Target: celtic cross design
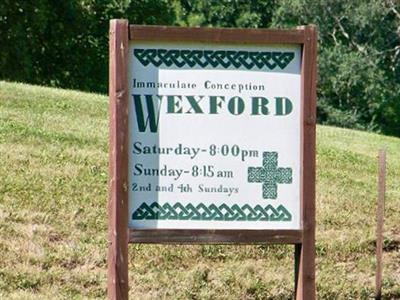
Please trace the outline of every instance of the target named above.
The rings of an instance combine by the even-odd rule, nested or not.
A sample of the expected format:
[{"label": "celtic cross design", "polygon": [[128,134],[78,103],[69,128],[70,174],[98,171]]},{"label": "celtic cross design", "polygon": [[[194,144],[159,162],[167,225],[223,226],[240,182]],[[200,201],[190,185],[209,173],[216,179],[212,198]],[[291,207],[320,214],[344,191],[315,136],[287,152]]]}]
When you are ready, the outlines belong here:
[{"label": "celtic cross design", "polygon": [[262,183],[262,195],[264,199],[277,199],[277,192],[278,184],[288,184],[292,183],[292,168],[278,168],[278,152],[263,152],[263,160],[262,167],[248,167],[248,182]]}]

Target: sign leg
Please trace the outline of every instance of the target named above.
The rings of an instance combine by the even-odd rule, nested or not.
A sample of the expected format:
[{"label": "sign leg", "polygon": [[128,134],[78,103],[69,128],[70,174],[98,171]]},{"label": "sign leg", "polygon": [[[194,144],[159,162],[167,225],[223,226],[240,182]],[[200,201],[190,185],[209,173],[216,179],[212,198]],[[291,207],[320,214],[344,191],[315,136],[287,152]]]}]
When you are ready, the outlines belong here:
[{"label": "sign leg", "polygon": [[109,143],[109,180],[108,211],[108,272],[107,295],[108,299],[128,299],[128,198],[127,183],[128,173],[127,168],[128,156],[128,152],[127,148],[128,144],[127,127],[128,116],[127,65],[128,43],[128,20],[111,20],[110,24],[109,43],[110,58],[109,65],[109,116],[110,120]]},{"label": "sign leg", "polygon": [[301,251],[301,244],[295,244],[294,249],[294,285],[295,295],[297,295],[297,289],[299,274],[300,255]]},{"label": "sign leg", "polygon": [[316,299],[315,274],[315,262],[314,245],[309,244],[295,244],[295,290],[296,300],[311,300]]}]

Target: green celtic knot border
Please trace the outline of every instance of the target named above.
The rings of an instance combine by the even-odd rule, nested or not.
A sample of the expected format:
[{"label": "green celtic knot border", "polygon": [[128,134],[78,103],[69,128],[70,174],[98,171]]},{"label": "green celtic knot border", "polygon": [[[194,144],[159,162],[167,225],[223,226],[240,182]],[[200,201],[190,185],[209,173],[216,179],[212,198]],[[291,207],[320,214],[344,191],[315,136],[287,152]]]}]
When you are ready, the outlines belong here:
[{"label": "green celtic knot border", "polygon": [[238,68],[243,67],[248,70],[255,68],[262,70],[266,69],[273,70],[276,68],[285,69],[295,56],[294,52],[264,51],[244,51],[222,50],[190,50],[168,49],[140,49],[134,49],[134,55],[144,67],[151,64],[157,67],[163,65],[169,67],[173,66],[180,68],[187,67],[216,68],[220,67],[227,69],[231,67]]},{"label": "green celtic knot border", "polygon": [[179,202],[173,204],[165,203],[161,205],[157,202],[154,202],[149,205],[144,202],[133,212],[132,217],[133,220],[186,220],[209,221],[292,221],[292,216],[286,208],[282,205],[277,206],[276,208],[271,205],[267,205],[264,207],[260,205],[257,205],[253,207],[247,204],[240,206],[236,204],[230,206],[224,203],[218,206],[214,204],[207,205],[203,203],[201,203],[194,205],[190,203],[185,205]]}]

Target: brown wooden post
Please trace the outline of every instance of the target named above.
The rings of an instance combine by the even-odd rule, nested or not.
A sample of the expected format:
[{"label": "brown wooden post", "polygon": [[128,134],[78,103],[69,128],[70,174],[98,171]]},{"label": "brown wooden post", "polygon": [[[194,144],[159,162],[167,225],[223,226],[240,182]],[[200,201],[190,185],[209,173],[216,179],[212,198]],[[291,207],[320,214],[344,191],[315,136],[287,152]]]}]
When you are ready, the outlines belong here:
[{"label": "brown wooden post", "polygon": [[382,280],[383,262],[383,236],[384,214],[385,186],[385,179],[386,159],[386,155],[385,150],[380,150],[378,158],[378,166],[379,170],[378,175],[378,189],[377,212],[377,217],[376,240],[376,290],[375,299],[381,299]]},{"label": "brown wooden post", "polygon": [[301,90],[301,100],[303,109],[302,114],[302,132],[301,136],[302,140],[301,159],[302,157],[301,196],[301,214],[303,235],[301,244],[296,245],[295,256],[295,276],[297,276],[295,285],[296,295],[296,299],[311,300],[316,298],[315,277],[315,172],[316,124],[316,63],[317,35],[315,26],[303,26],[298,29],[304,29],[305,39],[302,51]]},{"label": "brown wooden post", "polygon": [[107,293],[108,299],[128,299],[128,199],[127,184],[128,172],[127,168],[128,164],[128,153],[127,149],[128,143],[128,91],[127,78],[128,30],[129,26],[127,20],[110,20],[109,45],[109,159],[109,185],[108,208],[108,274]]}]

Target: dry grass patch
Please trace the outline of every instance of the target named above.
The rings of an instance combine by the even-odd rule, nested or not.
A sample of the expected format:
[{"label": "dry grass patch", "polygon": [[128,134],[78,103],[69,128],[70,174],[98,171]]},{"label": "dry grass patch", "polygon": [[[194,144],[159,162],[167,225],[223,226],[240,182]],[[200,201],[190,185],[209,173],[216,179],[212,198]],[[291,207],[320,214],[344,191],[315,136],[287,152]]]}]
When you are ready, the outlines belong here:
[{"label": "dry grass patch", "polygon": [[[106,283],[106,220],[108,136],[107,100],[105,96],[19,84],[0,82],[0,238],[0,299],[104,299]],[[383,292],[386,299],[400,299],[400,207],[398,203],[400,196],[400,139],[357,131],[320,126],[317,130],[317,281],[319,299],[367,299],[373,295],[375,262],[374,249],[377,155],[378,148],[386,147],[388,159]],[[291,299],[293,290],[293,246],[185,246],[129,245],[130,293],[132,299]]]}]

